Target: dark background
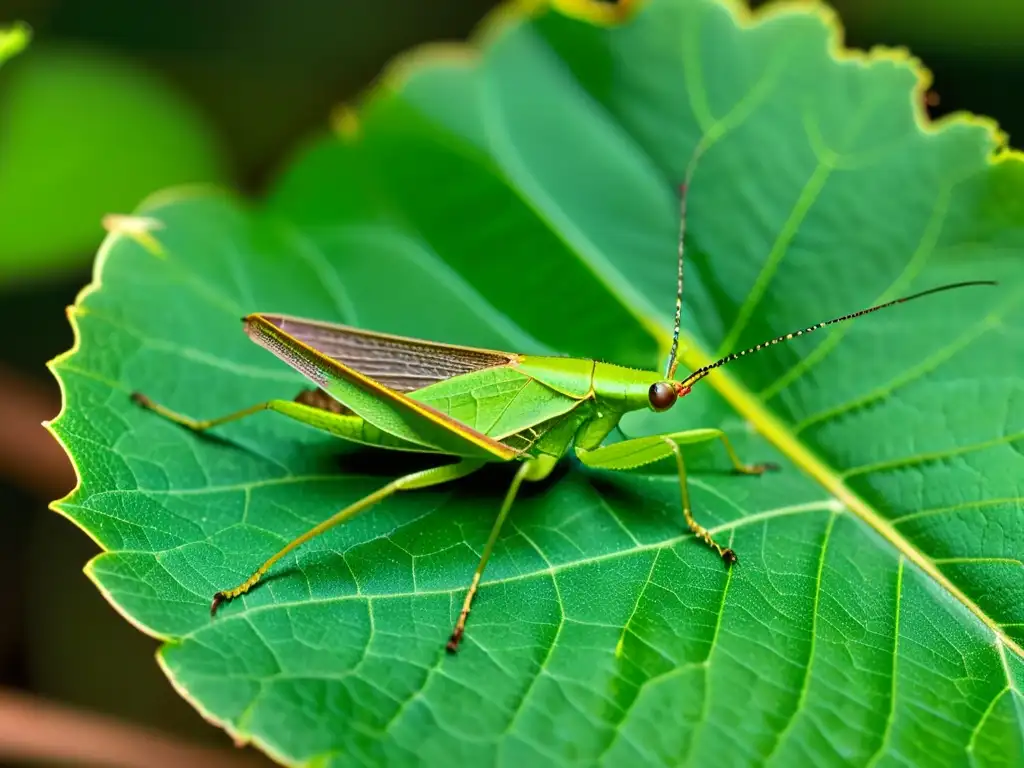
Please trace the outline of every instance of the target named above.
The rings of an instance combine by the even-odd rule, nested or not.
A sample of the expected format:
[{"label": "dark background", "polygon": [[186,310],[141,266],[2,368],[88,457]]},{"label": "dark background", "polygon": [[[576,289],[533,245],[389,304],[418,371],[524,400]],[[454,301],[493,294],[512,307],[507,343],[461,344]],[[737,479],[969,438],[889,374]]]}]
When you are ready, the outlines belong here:
[{"label": "dark background", "polygon": [[[116,615],[80,570],[97,549],[89,539],[46,505],[69,490],[74,478],[60,450],[38,424],[59,409],[59,392],[44,363],[73,343],[63,309],[88,280],[90,264],[103,235],[99,219],[107,212],[130,212],[150,191],[181,182],[215,181],[257,196],[301,144],[326,129],[331,111],[367,86],[391,56],[422,41],[463,39],[494,3],[487,0],[224,0],[220,2],[131,0],[0,0],[0,26],[21,18],[35,29],[31,48],[0,69],[0,527],[0,686],[33,692],[53,700],[159,728],[194,741],[224,746],[227,737],[209,726],[174,693],[152,660],[156,645]],[[1024,1],[1011,0],[835,0],[849,46],[864,48],[879,44],[908,46],[934,73],[932,115],[965,110],[994,117],[1012,140],[1024,130]]]}]

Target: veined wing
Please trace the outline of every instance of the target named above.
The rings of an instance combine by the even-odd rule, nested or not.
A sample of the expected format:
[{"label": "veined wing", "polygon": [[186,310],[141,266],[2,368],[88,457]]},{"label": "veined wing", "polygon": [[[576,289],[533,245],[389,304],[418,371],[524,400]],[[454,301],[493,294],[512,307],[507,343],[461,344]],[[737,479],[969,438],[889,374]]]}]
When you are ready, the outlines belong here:
[{"label": "veined wing", "polygon": [[459,375],[515,363],[519,356],[513,353],[437,343],[289,316],[268,314],[261,317],[303,344],[396,392],[410,392]]},{"label": "veined wing", "polygon": [[279,325],[283,317],[254,314],[244,318],[245,333],[255,342],[268,350],[366,421],[387,433],[408,442],[433,448],[452,455],[482,458],[486,460],[510,460],[518,455],[516,450],[452,418],[445,413],[382,385],[354,368],[327,356],[317,349],[288,334]]}]

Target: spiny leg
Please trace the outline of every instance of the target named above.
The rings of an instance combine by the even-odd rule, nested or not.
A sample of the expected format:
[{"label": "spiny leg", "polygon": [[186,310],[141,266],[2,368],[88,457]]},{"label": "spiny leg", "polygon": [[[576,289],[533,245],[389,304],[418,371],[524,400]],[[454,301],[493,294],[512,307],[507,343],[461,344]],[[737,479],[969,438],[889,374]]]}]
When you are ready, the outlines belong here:
[{"label": "spiny leg", "polygon": [[716,542],[710,532],[693,518],[689,497],[685,466],[681,449],[675,441],[669,438],[665,438],[665,442],[670,448],[675,458],[679,475],[682,511],[686,524],[695,536],[717,552],[728,567],[739,561],[734,551],[728,547],[723,547]]},{"label": "spiny leg", "polygon": [[478,460],[465,459],[457,463],[420,471],[400,477],[350,505],[291,541],[267,560],[243,582],[235,587],[215,593],[211,606],[212,616],[220,604],[244,594],[257,584],[270,568],[283,557],[303,544],[331,528],[345,521],[398,491],[428,487],[461,478],[479,469],[485,463]]},{"label": "spiny leg", "polygon": [[520,486],[525,479],[536,481],[545,478],[553,469],[557,460],[547,456],[542,456],[524,461],[517,471],[507,492],[486,544],[466,595],[459,615],[446,647],[448,653],[455,653],[464,634],[466,622],[483,573]]}]

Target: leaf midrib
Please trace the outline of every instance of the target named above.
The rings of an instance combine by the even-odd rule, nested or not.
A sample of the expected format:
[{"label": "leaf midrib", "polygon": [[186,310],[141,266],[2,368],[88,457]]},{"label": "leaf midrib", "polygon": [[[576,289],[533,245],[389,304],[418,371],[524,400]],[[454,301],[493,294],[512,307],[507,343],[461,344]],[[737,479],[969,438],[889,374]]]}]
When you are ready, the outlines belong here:
[{"label": "leaf midrib", "polygon": [[[999,642],[1024,660],[1024,649],[1003,631],[1001,627],[943,573],[929,557],[917,548],[877,511],[846,484],[841,475],[798,439],[795,433],[749,390],[726,371],[716,370],[707,377],[710,385],[769,442],[832,495],[858,518],[886,540],[898,551],[988,627]],[[686,340],[680,358],[682,363],[694,370],[714,362],[709,353],[689,334],[681,334]]]}]

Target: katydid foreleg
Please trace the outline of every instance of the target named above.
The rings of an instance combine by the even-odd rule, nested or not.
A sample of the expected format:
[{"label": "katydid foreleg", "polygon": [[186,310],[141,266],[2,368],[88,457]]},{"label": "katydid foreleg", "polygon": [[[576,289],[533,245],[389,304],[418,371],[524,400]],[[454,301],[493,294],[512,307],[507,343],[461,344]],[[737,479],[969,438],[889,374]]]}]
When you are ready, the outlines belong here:
[{"label": "katydid foreleg", "polygon": [[776,465],[765,463],[748,465],[741,462],[726,434],[718,429],[706,428],[631,439],[592,450],[576,449],[577,455],[586,466],[598,469],[615,470],[626,470],[653,463],[672,455],[676,461],[679,478],[682,510],[686,524],[696,537],[718,553],[727,565],[735,563],[737,558],[733,550],[716,542],[710,532],[693,517],[689,497],[685,465],[680,446],[706,442],[717,439],[722,441],[735,471],[742,474],[759,475],[766,471],[777,469]]}]

